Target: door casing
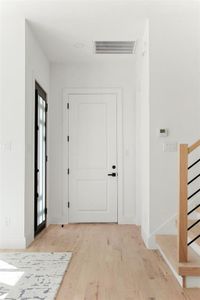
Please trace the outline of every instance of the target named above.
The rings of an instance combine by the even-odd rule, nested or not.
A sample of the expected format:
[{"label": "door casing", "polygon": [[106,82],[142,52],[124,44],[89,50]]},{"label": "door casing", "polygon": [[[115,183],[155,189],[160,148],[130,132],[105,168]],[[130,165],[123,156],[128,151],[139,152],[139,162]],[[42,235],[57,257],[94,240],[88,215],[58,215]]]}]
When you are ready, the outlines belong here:
[{"label": "door casing", "polygon": [[63,90],[63,216],[65,220],[65,223],[68,223],[69,217],[69,212],[68,203],[70,202],[69,195],[68,190],[69,192],[69,179],[70,173],[69,175],[67,171],[69,166],[69,153],[67,137],[69,134],[69,111],[67,107],[69,100],[70,95],[105,94],[112,94],[116,95],[117,103],[117,150],[118,172],[118,183],[117,187],[118,201],[118,223],[120,224],[127,223],[124,220],[124,205],[123,200],[124,202],[123,191],[123,127],[122,104],[122,89],[118,88],[67,88]]}]

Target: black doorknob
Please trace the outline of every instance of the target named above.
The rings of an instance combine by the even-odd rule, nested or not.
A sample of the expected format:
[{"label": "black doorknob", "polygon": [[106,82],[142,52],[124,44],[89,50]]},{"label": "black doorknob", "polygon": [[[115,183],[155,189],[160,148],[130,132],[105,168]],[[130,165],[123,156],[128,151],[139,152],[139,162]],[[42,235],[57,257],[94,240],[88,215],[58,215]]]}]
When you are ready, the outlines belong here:
[{"label": "black doorknob", "polygon": [[108,176],[116,177],[116,173],[109,173]]}]

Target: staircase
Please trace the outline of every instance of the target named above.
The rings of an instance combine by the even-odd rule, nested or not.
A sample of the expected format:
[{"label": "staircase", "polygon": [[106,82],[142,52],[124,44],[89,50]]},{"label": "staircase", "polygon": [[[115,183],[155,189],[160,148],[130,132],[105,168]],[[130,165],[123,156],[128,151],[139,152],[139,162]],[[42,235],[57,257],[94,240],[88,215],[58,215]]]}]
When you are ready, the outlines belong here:
[{"label": "staircase", "polygon": [[[179,181],[179,208],[177,220],[177,235],[156,235],[156,241],[159,251],[177,279],[181,286],[185,288],[196,287],[200,288],[200,199],[199,203],[192,207],[190,203],[195,196],[200,192],[200,186],[193,192],[189,194],[188,190],[191,185],[197,182],[200,176],[200,172],[188,180],[194,168],[200,168],[200,158],[189,164],[191,153],[194,151],[193,155],[200,146],[200,139],[189,147],[187,144],[180,144]],[[191,218],[195,213],[195,219]]]}]

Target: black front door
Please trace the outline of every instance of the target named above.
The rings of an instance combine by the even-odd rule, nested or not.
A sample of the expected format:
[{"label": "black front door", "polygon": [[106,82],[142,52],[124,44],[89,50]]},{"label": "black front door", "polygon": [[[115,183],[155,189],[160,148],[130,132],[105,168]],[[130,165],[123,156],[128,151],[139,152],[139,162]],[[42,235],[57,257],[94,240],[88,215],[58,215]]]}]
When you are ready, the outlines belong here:
[{"label": "black front door", "polygon": [[47,154],[46,150],[47,118],[47,97],[45,91],[41,88],[37,82],[35,84],[35,208],[34,206],[35,223],[34,227],[35,235],[39,232],[46,227],[46,217],[47,213],[46,200],[46,172]]}]

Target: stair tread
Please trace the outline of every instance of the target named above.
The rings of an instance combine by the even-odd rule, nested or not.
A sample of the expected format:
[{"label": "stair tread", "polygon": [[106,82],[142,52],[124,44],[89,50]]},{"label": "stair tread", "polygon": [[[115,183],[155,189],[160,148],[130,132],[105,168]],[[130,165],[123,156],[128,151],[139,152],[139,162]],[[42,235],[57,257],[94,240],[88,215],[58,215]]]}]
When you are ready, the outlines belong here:
[{"label": "stair tread", "polygon": [[188,249],[188,262],[184,263],[179,263],[177,257],[177,236],[175,235],[157,235],[156,237],[156,241],[160,249],[173,268],[176,272],[178,274],[182,276],[200,276],[200,257],[190,246]]}]

